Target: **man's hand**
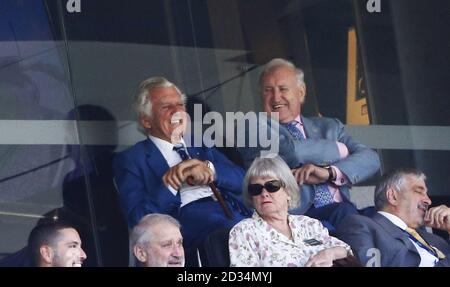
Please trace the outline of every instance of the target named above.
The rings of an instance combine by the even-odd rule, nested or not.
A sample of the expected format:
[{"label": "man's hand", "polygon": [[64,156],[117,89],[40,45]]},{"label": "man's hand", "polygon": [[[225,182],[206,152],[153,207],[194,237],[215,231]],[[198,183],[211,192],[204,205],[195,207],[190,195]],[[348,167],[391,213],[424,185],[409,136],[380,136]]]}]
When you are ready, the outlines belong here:
[{"label": "man's hand", "polygon": [[162,179],[164,184],[167,186],[171,186],[178,191],[180,187],[181,187],[182,183],[186,181],[186,176],[184,175],[185,171],[196,166],[196,165],[203,164],[202,162],[196,159],[189,159],[184,161],[183,161],[169,169],[164,175]]},{"label": "man's hand", "polygon": [[202,185],[206,185],[214,181],[214,175],[213,171],[209,168],[205,162],[201,162],[201,164],[193,166],[192,168],[188,169],[185,171],[186,181],[189,185],[194,186]]},{"label": "man's hand", "polygon": [[304,183],[313,185],[323,183],[327,181],[329,176],[328,170],[324,168],[311,164],[307,164],[299,168],[295,169],[292,170],[292,171],[297,182],[301,185]]},{"label": "man's hand", "polygon": [[322,250],[315,254],[311,256],[305,266],[306,267],[332,267],[333,263],[333,261],[339,259],[347,257],[348,253],[346,249],[343,247],[331,247],[333,248],[329,248]]},{"label": "man's hand", "polygon": [[182,184],[186,182],[190,185],[203,185],[213,181],[214,179],[214,175],[212,171],[204,162],[197,159],[188,159],[190,160],[185,160],[169,169],[164,175],[162,179],[164,184],[167,186],[171,185],[174,189],[179,190]]},{"label": "man's hand", "polygon": [[425,216],[425,224],[430,227],[439,229],[444,230],[448,232],[450,232],[450,208],[444,205],[441,205],[436,207],[430,208],[427,212]]}]

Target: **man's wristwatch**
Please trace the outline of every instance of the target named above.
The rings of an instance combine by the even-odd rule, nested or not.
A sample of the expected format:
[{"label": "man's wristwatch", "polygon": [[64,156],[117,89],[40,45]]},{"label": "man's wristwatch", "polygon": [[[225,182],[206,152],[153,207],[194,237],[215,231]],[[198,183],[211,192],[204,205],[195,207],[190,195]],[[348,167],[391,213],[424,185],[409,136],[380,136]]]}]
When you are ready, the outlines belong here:
[{"label": "man's wristwatch", "polygon": [[206,166],[210,169],[212,170],[212,164],[209,160],[205,160],[203,161]]},{"label": "man's wristwatch", "polygon": [[334,182],[332,181],[336,180],[336,176],[333,172],[333,170],[331,166],[327,165],[322,167],[328,170],[329,176],[327,180],[329,182]]}]

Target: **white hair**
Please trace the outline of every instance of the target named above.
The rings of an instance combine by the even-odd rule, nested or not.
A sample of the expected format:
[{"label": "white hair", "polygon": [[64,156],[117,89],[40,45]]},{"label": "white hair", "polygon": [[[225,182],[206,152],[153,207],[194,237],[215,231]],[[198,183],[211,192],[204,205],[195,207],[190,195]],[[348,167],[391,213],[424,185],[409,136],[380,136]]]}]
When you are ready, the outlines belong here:
[{"label": "white hair", "polygon": [[277,69],[281,67],[285,67],[293,70],[295,73],[297,77],[298,85],[301,86],[305,85],[304,78],[304,73],[301,69],[296,67],[292,62],[285,59],[279,58],[274,58],[265,65],[259,77],[259,82],[261,87],[262,82],[262,78],[267,74],[268,74]]},{"label": "white hair", "polygon": [[273,157],[266,157],[256,158],[248,169],[244,179],[243,187],[243,191],[242,195],[245,202],[251,206],[253,206],[252,196],[248,193],[248,186],[251,180],[257,177],[271,177],[280,180],[284,186],[287,192],[291,199],[289,202],[289,208],[294,208],[298,206],[300,202],[300,197],[299,186],[296,181],[290,169],[283,159],[278,156]]},{"label": "white hair", "polygon": [[139,222],[133,229],[130,236],[130,245],[132,248],[136,245],[142,245],[147,244],[151,242],[153,238],[152,228],[158,224],[163,223],[169,224],[174,226],[180,229],[181,227],[180,223],[174,218],[170,216],[165,214],[153,213],[154,214],[149,214],[143,217]]},{"label": "white hair", "polygon": [[[138,89],[133,106],[138,118],[144,116],[151,117],[152,109],[152,103],[151,99],[150,94],[153,89],[167,87],[174,87],[177,92],[179,93],[183,103],[186,104],[186,96],[181,92],[177,86],[165,78],[163,77],[158,76],[154,77],[151,77],[141,82]],[[139,125],[138,128],[143,134],[147,135],[147,131],[145,127],[142,126],[139,120],[138,121]]]}]

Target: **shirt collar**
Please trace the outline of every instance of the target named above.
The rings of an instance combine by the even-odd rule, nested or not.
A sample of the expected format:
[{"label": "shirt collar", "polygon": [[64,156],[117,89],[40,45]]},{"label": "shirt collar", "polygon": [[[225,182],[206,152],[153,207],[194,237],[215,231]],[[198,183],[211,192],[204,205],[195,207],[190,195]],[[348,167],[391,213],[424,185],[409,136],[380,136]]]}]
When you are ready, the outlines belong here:
[{"label": "shirt collar", "polygon": [[[264,220],[258,213],[255,208],[252,216],[252,220],[253,218],[263,230],[269,231],[270,234],[273,239],[283,240],[289,243],[295,242],[295,232],[293,232],[293,241],[289,240],[288,238],[277,231]],[[288,222],[289,226],[293,231],[295,228],[295,224],[292,215],[288,214]]]},{"label": "shirt collar", "polygon": [[296,120],[302,127],[303,125],[302,120],[300,115],[299,115],[295,118],[295,122]]},{"label": "shirt collar", "polygon": [[[149,134],[149,139],[154,143],[163,154],[167,154],[173,152],[174,144],[172,144],[172,143],[154,136],[150,135]],[[183,138],[181,140],[182,145],[186,147],[186,145]]]},{"label": "shirt collar", "polygon": [[395,225],[402,229],[402,230],[406,230],[407,226],[407,225],[402,219],[397,216],[387,212],[379,211],[377,212],[385,217]]}]

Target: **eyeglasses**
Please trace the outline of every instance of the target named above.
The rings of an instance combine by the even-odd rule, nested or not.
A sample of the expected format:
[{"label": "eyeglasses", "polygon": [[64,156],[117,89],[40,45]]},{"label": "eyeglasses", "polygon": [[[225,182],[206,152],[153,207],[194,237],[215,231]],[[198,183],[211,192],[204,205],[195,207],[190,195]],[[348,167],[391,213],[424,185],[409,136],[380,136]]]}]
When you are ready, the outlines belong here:
[{"label": "eyeglasses", "polygon": [[272,193],[277,192],[280,188],[284,186],[284,184],[279,180],[272,180],[264,183],[264,185],[258,184],[249,184],[248,187],[248,191],[250,195],[255,196],[260,195],[262,192],[263,188],[267,190],[268,192]]}]

